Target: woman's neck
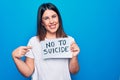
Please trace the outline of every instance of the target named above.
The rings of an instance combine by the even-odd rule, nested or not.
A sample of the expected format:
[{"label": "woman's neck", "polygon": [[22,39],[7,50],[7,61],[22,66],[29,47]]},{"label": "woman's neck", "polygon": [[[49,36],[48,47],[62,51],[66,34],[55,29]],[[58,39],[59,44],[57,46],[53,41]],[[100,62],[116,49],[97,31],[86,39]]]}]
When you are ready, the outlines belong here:
[{"label": "woman's neck", "polygon": [[47,39],[55,39],[56,37],[56,33],[51,34],[53,33],[49,34],[51,33],[47,33],[46,36]]}]

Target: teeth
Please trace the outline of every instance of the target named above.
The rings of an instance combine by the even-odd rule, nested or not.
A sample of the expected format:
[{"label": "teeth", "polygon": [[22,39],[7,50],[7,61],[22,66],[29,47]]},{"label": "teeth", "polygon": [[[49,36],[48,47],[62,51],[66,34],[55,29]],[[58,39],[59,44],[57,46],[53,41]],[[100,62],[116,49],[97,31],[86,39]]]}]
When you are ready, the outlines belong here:
[{"label": "teeth", "polygon": [[51,25],[50,28],[55,28],[55,25]]}]

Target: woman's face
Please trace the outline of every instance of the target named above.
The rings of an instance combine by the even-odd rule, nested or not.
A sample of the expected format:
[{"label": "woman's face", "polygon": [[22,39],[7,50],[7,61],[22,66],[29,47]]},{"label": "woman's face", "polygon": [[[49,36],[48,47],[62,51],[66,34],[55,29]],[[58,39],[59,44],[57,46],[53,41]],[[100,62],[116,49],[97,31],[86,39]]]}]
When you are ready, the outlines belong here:
[{"label": "woman's face", "polygon": [[59,21],[57,13],[55,11],[47,9],[43,14],[42,19],[42,24],[46,29],[48,34],[49,33],[53,33],[51,34],[56,33],[57,29],[58,31],[59,25]]}]

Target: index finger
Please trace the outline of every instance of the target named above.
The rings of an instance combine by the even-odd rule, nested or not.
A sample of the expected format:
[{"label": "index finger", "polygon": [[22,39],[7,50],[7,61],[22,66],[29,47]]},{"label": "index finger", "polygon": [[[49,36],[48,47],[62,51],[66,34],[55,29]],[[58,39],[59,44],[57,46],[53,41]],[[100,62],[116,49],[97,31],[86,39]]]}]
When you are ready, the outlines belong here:
[{"label": "index finger", "polygon": [[23,46],[22,48],[26,50],[33,48],[30,46]]}]

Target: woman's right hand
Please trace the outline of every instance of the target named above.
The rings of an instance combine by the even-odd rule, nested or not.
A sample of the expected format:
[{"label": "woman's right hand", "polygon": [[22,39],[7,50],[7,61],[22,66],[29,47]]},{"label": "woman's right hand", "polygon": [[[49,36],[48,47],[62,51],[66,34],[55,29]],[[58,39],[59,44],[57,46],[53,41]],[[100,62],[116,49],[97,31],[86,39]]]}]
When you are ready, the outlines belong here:
[{"label": "woman's right hand", "polygon": [[18,58],[19,59],[25,55],[29,50],[30,48],[31,50],[31,46],[21,46],[19,47],[12,52],[12,57],[14,58]]}]

